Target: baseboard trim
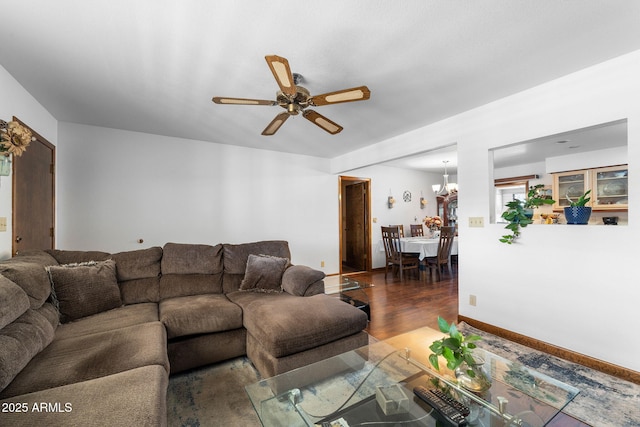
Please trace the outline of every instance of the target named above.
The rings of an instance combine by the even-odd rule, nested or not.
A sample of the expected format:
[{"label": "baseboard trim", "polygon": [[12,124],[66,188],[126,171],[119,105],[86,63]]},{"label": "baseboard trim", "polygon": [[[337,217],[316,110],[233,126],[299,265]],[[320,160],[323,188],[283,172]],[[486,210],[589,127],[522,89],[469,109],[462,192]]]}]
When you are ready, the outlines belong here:
[{"label": "baseboard trim", "polygon": [[476,328],[511,341],[518,343],[572,362],[580,364],[599,371],[640,385],[640,372],[629,369],[563,348],[508,330],[464,316],[458,315],[458,321],[463,321]]}]

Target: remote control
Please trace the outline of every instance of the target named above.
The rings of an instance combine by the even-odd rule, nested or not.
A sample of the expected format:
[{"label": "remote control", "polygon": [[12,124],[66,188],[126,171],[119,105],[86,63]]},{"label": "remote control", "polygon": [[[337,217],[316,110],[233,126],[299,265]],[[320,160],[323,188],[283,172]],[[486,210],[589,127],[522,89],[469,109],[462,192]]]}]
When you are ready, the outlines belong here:
[{"label": "remote control", "polygon": [[458,427],[463,427],[467,425],[467,422],[465,418],[470,412],[469,408],[465,406],[453,399],[445,395],[441,390],[435,389],[428,389],[422,386],[418,386],[413,389],[414,394],[423,401],[429,405],[446,420],[452,425]]}]

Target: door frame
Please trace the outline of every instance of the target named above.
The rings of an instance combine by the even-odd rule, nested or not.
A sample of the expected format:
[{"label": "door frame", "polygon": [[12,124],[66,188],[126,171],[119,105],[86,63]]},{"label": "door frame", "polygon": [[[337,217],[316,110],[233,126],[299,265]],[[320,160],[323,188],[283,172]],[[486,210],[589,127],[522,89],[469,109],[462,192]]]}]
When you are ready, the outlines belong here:
[{"label": "door frame", "polygon": [[365,233],[365,250],[367,255],[366,260],[365,267],[368,272],[372,270],[371,219],[371,179],[367,178],[339,175],[338,186],[338,191],[339,207],[338,211],[339,219],[339,273],[343,275],[342,266],[342,262],[344,254],[343,248],[345,244],[346,234],[343,232],[344,228],[343,214],[346,204],[345,198],[346,196],[343,192],[343,186],[347,183],[356,183],[361,182],[365,184]]},{"label": "door frame", "polygon": [[[52,199],[51,214],[52,214],[51,221],[52,226],[51,233],[51,241],[52,245],[51,249],[55,249],[57,236],[56,229],[56,146],[34,130],[21,120],[14,116],[13,120],[19,123],[30,130],[35,140],[32,140],[31,144],[39,143],[51,150],[52,157],[51,162],[52,187],[51,190]],[[17,178],[15,172],[16,163],[14,162],[12,166],[12,239],[12,256],[16,256],[18,250],[16,242],[17,217],[16,200]]]}]

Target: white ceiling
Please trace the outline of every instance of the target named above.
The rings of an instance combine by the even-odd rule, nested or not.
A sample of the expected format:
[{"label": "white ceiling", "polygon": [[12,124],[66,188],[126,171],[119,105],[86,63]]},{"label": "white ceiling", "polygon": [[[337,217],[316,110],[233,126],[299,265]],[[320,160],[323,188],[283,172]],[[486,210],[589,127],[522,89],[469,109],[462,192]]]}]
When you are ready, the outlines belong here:
[{"label": "white ceiling", "polygon": [[[333,0],[294,2],[283,0],[91,0],[0,0],[3,18],[0,28],[0,62],[57,120],[331,158],[414,129],[620,55],[640,49],[640,2],[633,0]],[[288,120],[274,137],[259,135],[281,107],[216,105],[210,101],[213,96],[274,99],[277,85],[263,57],[269,54],[287,57],[293,72],[304,75],[303,84],[313,95],[366,84],[371,91],[371,100],[320,107],[316,110],[344,127],[341,133],[333,137],[299,116]]]}]

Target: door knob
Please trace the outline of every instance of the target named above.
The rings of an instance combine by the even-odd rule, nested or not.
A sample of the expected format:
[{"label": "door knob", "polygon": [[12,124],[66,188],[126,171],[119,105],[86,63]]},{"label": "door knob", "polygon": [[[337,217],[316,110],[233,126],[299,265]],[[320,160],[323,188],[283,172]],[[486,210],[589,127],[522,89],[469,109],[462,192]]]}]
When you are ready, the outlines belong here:
[{"label": "door knob", "polygon": [[16,242],[19,242],[17,243],[21,242],[22,238],[23,237],[18,236],[16,239]]}]

